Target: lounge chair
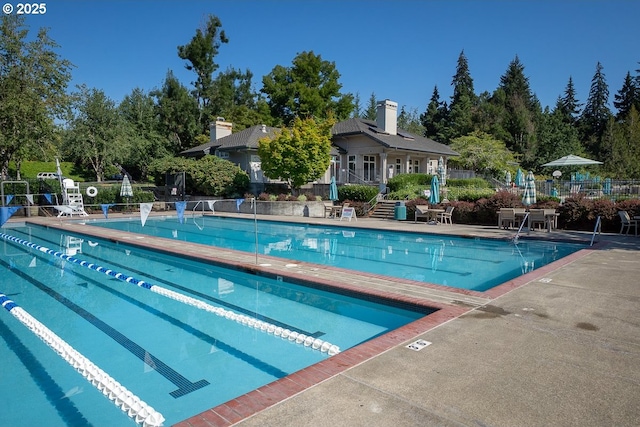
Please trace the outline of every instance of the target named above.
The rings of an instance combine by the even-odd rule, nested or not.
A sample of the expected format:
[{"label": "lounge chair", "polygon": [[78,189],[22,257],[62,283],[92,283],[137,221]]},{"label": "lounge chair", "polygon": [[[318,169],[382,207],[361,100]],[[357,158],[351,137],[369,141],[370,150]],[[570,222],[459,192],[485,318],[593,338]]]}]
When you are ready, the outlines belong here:
[{"label": "lounge chair", "polygon": [[638,236],[637,235],[638,227],[638,219],[631,219],[627,211],[618,211],[621,221],[621,226],[620,233],[622,234],[626,226],[626,231],[625,235],[629,233],[631,227],[635,228],[634,229],[634,235]]},{"label": "lounge chair", "polygon": [[454,207],[452,206],[447,206],[445,210],[445,212],[439,213],[437,215],[437,220],[442,223],[452,225],[452,212],[454,211]]}]

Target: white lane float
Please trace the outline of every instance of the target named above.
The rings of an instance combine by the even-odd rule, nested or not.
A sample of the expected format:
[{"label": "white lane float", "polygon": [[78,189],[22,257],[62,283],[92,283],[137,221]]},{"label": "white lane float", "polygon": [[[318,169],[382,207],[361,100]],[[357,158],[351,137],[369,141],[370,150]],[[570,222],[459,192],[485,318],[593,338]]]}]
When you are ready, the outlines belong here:
[{"label": "white lane float", "polygon": [[131,392],[61,338],[4,294],[0,292],[0,304],[10,313],[37,336],[60,356],[97,389],[137,423],[145,427],[161,427],[165,420],[164,416]]},{"label": "white lane float", "polygon": [[135,278],[71,256],[4,233],[0,233],[0,238],[26,246],[67,261],[107,275],[117,279],[149,290],[166,297],[211,313],[243,325],[287,340],[332,356],[341,352],[339,347],[329,342],[285,329],[259,319],[214,306],[203,301]]}]

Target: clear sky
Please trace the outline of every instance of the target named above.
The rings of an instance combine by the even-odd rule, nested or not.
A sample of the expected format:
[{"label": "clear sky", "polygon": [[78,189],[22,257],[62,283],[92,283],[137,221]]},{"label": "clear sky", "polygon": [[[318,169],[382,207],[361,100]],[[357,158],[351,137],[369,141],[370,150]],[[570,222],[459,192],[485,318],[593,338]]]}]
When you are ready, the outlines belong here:
[{"label": "clear sky", "polygon": [[[610,92],[610,106],[628,71],[634,76],[640,67],[639,30],[640,2],[635,0],[513,0],[509,1],[461,0],[181,0],[46,0],[46,14],[26,18],[32,32],[41,27],[49,27],[51,37],[60,45],[59,54],[74,64],[72,85],[83,84],[102,90],[117,103],[135,87],[149,90],[160,87],[169,69],[188,87],[195,75],[184,69],[185,62],[177,57],[177,46],[187,44],[210,13],[219,17],[230,43],[221,46],[217,61],[221,70],[230,67],[254,72],[254,87],[260,90],[262,78],[277,65],[290,66],[297,53],[311,51],[336,64],[344,92],[358,93],[365,107],[372,92],[379,99],[390,99],[402,106],[423,112],[437,84],[442,100],[449,100],[452,93],[451,82],[460,52],[464,49],[476,93],[494,91],[511,61],[518,55],[532,89],[543,105],[553,107],[572,76],[580,103],[586,100],[598,60],[602,63]],[[18,0],[2,0],[17,6]]]}]

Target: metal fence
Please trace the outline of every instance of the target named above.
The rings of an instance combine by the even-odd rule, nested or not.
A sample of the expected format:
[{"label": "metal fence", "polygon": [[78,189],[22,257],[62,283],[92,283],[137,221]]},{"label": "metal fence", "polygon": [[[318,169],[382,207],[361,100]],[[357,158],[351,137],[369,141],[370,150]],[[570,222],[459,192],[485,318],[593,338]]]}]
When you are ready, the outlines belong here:
[{"label": "metal fence", "polygon": [[640,180],[615,180],[607,178],[607,179],[567,180],[556,180],[536,181],[536,189],[538,194],[557,197],[563,200],[569,197],[581,196],[596,199],[604,198],[614,201],[632,198],[640,198]]}]

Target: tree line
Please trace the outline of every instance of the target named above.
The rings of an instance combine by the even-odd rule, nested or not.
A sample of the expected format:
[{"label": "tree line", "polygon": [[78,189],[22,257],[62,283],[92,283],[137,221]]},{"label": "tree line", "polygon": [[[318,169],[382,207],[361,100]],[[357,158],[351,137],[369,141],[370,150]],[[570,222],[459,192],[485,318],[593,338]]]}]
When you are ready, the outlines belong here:
[{"label": "tree line", "polygon": [[[230,42],[218,17],[211,15],[186,44],[178,46],[176,53],[194,77],[187,87],[170,70],[158,87],[149,91],[134,87],[118,105],[100,89],[81,86],[69,91],[73,65],[56,53],[57,46],[45,29],[39,29],[35,37],[31,37],[23,16],[7,15],[1,17],[0,40],[0,174],[5,180],[12,164],[18,179],[22,160],[50,160],[57,155],[74,163],[98,182],[116,171],[119,164],[136,179],[146,179],[156,160],[178,155],[182,151],[209,141],[209,124],[218,116],[234,123],[234,132],[258,124],[289,128],[297,118],[312,118],[321,123],[331,120],[339,121],[352,117],[375,119],[376,101],[373,91],[367,106],[362,106],[359,94],[343,93],[336,64],[310,51],[299,53],[288,66],[277,65],[261,79],[262,87],[255,91],[252,71],[228,67],[222,71],[216,61],[218,51]],[[442,100],[436,85],[424,111],[402,109],[398,118],[400,128],[461,148],[460,165],[497,172],[503,163],[516,161],[527,169],[541,170],[539,165],[567,154],[586,155],[605,162],[604,171],[619,177],[640,178],[640,132],[638,121],[640,106],[640,70],[633,76],[629,72],[614,99],[615,113],[608,108],[609,91],[602,66],[598,62],[587,101],[583,104],[577,99],[571,76],[553,108],[542,108],[530,86],[522,64],[517,56],[509,65],[496,91],[476,94],[464,50],[459,56],[452,82],[453,94],[449,100]],[[466,152],[464,147],[489,150],[488,160],[500,159],[501,164],[479,162]],[[493,150],[503,150],[499,156]]]}]

